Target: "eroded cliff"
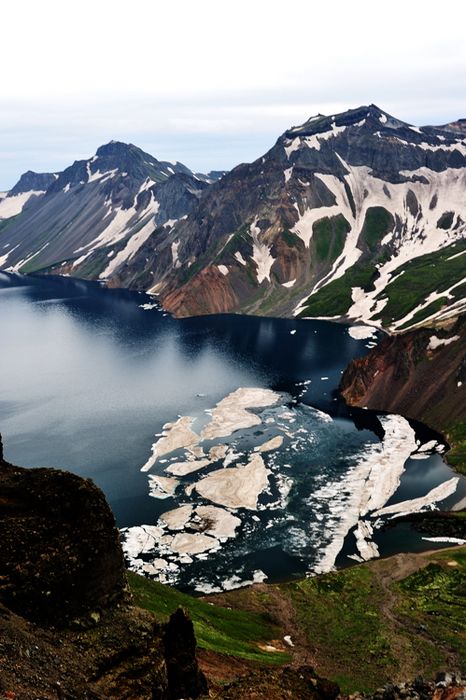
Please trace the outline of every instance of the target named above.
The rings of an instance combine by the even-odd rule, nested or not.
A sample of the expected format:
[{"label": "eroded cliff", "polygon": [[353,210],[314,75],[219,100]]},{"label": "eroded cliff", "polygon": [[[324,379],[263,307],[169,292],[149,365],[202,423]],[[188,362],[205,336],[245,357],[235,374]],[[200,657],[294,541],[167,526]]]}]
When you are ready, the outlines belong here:
[{"label": "eroded cliff", "polygon": [[385,338],[366,357],[353,360],[342,376],[341,393],[350,405],[397,413],[421,421],[445,434],[453,448],[447,458],[455,467],[466,469],[466,315],[449,324],[434,328],[422,328],[400,335]]}]

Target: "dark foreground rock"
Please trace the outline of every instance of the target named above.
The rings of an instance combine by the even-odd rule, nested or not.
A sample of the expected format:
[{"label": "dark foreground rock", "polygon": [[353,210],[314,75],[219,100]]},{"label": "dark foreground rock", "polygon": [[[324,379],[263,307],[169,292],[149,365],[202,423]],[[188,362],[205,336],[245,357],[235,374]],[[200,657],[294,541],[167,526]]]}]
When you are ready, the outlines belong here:
[{"label": "dark foreground rock", "polygon": [[336,683],[323,679],[316,675],[312,668],[305,666],[295,668],[269,669],[256,672],[225,685],[221,692],[213,697],[228,700],[260,700],[264,699],[271,700],[277,700],[283,698],[294,698],[302,700],[335,700],[339,694],[339,687]]},{"label": "dark foreground rock", "polygon": [[374,693],[369,695],[357,693],[350,696],[350,700],[461,700],[466,699],[466,678],[459,673],[444,672],[439,674],[434,681],[428,681],[420,677],[411,682],[396,684],[389,684],[379,689]]},{"label": "dark foreground rock", "polygon": [[1,467],[0,484],[0,601],[12,610],[33,621],[55,626],[63,625],[76,618],[87,617],[113,603],[123,600],[126,586],[124,563],[115,521],[102,493],[92,482],[63,471],[48,469],[24,469],[3,463]]},{"label": "dark foreground rock", "polygon": [[0,647],[0,699],[31,700],[83,700],[88,699],[175,700],[179,698],[195,698],[208,691],[206,681],[198,667],[195,653],[196,645],[192,623],[181,609],[166,623],[159,623],[152,614],[134,607],[128,595],[122,553],[114,519],[102,493],[92,482],[62,471],[51,469],[22,469],[4,462],[0,440]]}]

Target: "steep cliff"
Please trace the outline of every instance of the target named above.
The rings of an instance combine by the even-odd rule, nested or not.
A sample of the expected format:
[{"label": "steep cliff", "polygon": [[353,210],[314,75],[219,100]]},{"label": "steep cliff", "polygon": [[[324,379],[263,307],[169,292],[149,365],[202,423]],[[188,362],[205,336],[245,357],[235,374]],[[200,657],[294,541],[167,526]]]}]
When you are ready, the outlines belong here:
[{"label": "steep cliff", "polygon": [[100,490],[90,481],[62,471],[50,469],[21,469],[3,461],[0,441],[0,620],[0,696],[22,699],[101,699],[168,700],[198,696],[207,691],[206,680],[196,665],[194,627],[181,609],[175,612],[167,623],[161,624],[149,613],[133,606],[128,592],[121,548],[113,516]]},{"label": "steep cliff", "polygon": [[466,315],[455,321],[444,327],[423,328],[403,334],[385,338],[364,358],[353,360],[342,377],[341,390],[346,401],[351,405],[398,413],[423,422],[444,433],[453,447],[447,458],[450,463],[462,470],[466,469]]}]

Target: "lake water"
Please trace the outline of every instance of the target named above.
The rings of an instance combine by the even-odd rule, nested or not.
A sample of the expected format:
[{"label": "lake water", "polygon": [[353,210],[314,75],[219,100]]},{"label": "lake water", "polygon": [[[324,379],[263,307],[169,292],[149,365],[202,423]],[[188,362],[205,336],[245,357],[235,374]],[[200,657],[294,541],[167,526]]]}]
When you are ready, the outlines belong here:
[{"label": "lake water", "polygon": [[[154,301],[145,295],[66,278],[25,277],[0,273],[0,426],[7,460],[26,467],[55,466],[92,478],[103,489],[122,529],[128,560],[135,569],[190,590],[207,591],[237,586],[251,580],[278,580],[328,568],[333,562],[344,567],[361,555],[350,514],[368,473],[363,464],[372,460],[375,492],[382,486],[380,464],[386,460],[387,478],[397,462],[400,482],[379,497],[378,507],[421,497],[455,476],[439,456],[438,438],[418,425],[413,430],[404,419],[377,416],[367,410],[350,413],[338,397],[337,389],[341,374],[351,359],[367,352],[370,341],[353,339],[344,324],[226,315],[177,320],[155,308],[140,308]],[[242,428],[220,438],[199,440],[193,452],[183,447],[159,458],[148,472],[141,471],[167,423],[189,415],[192,429],[197,435],[210,421],[215,404],[242,387],[275,390],[275,403],[251,410],[258,417],[254,426]],[[178,478],[173,495],[154,489],[154,477],[168,478],[170,465],[206,456],[212,447],[220,447],[228,456],[228,469],[237,470],[259,454],[267,473],[267,484],[258,494],[255,508],[234,507],[204,497],[196,489],[196,483],[223,468],[223,458],[211,459],[203,468]],[[381,530],[373,509],[366,519],[376,530],[365,539],[382,554],[434,547],[405,526]],[[226,536],[210,517],[201,516],[202,507],[214,505],[214,519],[234,514],[234,532]],[[188,518],[170,529],[160,516],[183,505]],[[463,478],[438,505],[446,509],[466,494]],[[257,451],[264,442],[281,435],[282,445],[268,452]]]}]

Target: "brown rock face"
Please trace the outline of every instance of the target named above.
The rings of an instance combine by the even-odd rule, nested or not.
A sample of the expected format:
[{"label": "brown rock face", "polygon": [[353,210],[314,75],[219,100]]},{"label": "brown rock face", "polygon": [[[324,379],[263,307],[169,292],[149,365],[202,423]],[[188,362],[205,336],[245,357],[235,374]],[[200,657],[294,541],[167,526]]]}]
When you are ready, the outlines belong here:
[{"label": "brown rock face", "polygon": [[[424,422],[441,430],[453,422],[466,420],[466,377],[466,317],[462,317],[450,329],[420,329],[401,335],[386,338],[365,357],[353,361],[343,375],[340,387],[345,400],[351,405],[399,413]],[[432,337],[437,339],[433,348],[431,342]]]},{"label": "brown rock face", "polygon": [[213,266],[203,270],[188,284],[180,286],[167,294],[164,298],[164,307],[178,317],[185,317],[215,313],[226,313],[237,307],[238,299],[234,291],[230,286],[226,278],[217,267]]}]

